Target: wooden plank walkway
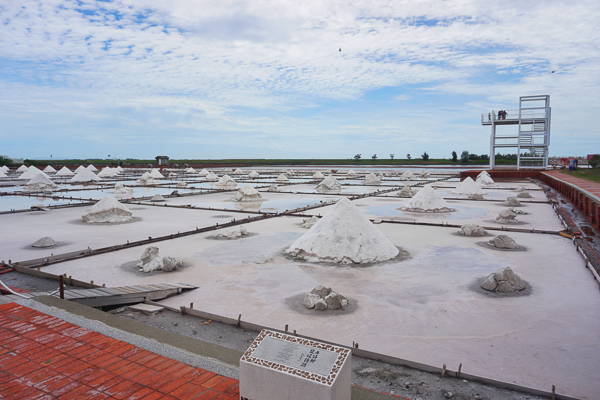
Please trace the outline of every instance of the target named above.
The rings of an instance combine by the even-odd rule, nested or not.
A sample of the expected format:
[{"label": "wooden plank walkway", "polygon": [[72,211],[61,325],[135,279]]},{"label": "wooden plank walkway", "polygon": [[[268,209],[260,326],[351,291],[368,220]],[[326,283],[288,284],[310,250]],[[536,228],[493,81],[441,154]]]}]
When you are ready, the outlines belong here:
[{"label": "wooden plank walkway", "polygon": [[[129,286],[107,288],[83,289],[73,289],[64,291],[64,296],[66,300],[73,301],[87,306],[94,307],[125,304],[141,302],[145,300],[159,300],[180,293],[185,290],[192,290],[198,288],[196,286],[180,283],[163,283],[156,284]],[[58,292],[32,292],[21,294],[27,298],[29,298],[46,295],[51,295],[55,297],[60,297]],[[15,295],[7,295],[2,298],[13,301],[17,301],[23,297]]]}]

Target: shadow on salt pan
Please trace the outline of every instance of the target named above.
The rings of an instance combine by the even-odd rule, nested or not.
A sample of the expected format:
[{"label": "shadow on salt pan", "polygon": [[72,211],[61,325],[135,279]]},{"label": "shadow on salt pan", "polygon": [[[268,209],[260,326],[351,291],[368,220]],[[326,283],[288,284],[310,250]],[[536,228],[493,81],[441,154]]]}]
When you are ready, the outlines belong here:
[{"label": "shadow on salt pan", "polygon": [[425,217],[433,219],[448,220],[464,220],[489,217],[490,211],[480,208],[465,207],[452,204],[450,205],[457,211],[436,213],[432,212],[425,212],[421,213],[417,212],[405,212],[400,210],[401,206],[397,203],[392,205],[365,207],[364,210],[365,214],[378,217],[406,217],[400,219],[407,219],[412,220],[416,217]]},{"label": "shadow on salt pan", "polygon": [[[220,241],[215,241],[216,245],[199,252],[192,254],[191,258],[198,259],[211,265],[255,264],[261,264],[271,262],[276,258],[284,260],[281,249],[288,246],[301,235],[301,233],[289,232],[276,232],[272,235],[266,236],[260,235],[222,242]],[[247,227],[249,233],[252,233],[251,225]]]}]

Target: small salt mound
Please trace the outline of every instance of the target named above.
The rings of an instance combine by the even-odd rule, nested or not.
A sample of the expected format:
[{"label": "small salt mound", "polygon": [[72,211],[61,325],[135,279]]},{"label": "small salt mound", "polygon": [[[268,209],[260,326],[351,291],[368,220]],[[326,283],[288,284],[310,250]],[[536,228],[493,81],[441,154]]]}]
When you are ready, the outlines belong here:
[{"label": "small salt mound", "polygon": [[117,170],[110,167],[106,167],[100,171],[97,176],[101,178],[110,178],[114,177],[118,175],[118,171]]},{"label": "small salt mound", "polygon": [[314,173],[312,177],[316,180],[317,179],[324,179],[325,176],[319,171],[318,171]]},{"label": "small salt mound", "polygon": [[232,173],[235,175],[242,175],[245,173],[240,169],[239,168],[237,169]]},{"label": "small salt mound", "polygon": [[523,191],[525,192],[518,192],[517,194],[517,198],[532,198],[532,196],[529,192]]},{"label": "small salt mound", "polygon": [[355,176],[357,175],[355,171],[351,170],[348,170],[346,175],[349,176]]},{"label": "small salt mound", "polygon": [[316,189],[318,190],[329,191],[337,191],[341,190],[341,184],[331,175],[329,175],[317,185]]},{"label": "small salt mound", "polygon": [[29,180],[36,176],[38,174],[43,174],[47,176],[47,175],[40,170],[33,166],[31,166],[28,170],[22,173],[17,179],[22,180]]},{"label": "small salt mound", "polygon": [[141,185],[148,186],[155,185],[158,183],[155,179],[151,177],[149,172],[145,172],[137,181],[138,184]]},{"label": "small salt mound", "polygon": [[7,176],[4,170],[2,169],[0,169],[0,178],[5,178]]},{"label": "small salt mound", "polygon": [[511,207],[516,207],[521,206],[521,204],[517,198],[515,197],[508,197],[504,203],[504,205]]},{"label": "small salt mound", "polygon": [[312,228],[319,220],[320,219],[316,216],[312,216],[312,217],[303,220],[302,227],[308,229]]},{"label": "small salt mound", "polygon": [[64,165],[56,174],[56,176],[61,176],[65,177],[74,176],[75,174],[65,166]]},{"label": "small salt mound", "polygon": [[381,184],[381,177],[377,176],[372,172],[365,177],[364,182],[365,185],[376,185]]},{"label": "small salt mound", "polygon": [[463,195],[479,194],[483,195],[485,193],[481,188],[471,177],[468,177],[460,183],[451,193],[456,194],[465,194]]},{"label": "small salt mound", "polygon": [[415,176],[412,171],[408,170],[407,170],[400,176],[400,180],[411,180],[415,179]]},{"label": "small salt mound", "polygon": [[477,177],[476,182],[478,184],[484,186],[492,186],[496,184],[488,174],[483,174],[485,175],[479,174],[481,175]]},{"label": "small salt mound", "polygon": [[233,201],[239,201],[243,202],[254,201],[262,201],[262,196],[251,184],[247,184],[239,189],[231,199]]},{"label": "small salt mound", "polygon": [[5,172],[8,173],[10,170],[8,166],[4,165],[5,166],[1,166],[0,169],[1,169]]},{"label": "small salt mound", "polygon": [[403,211],[416,212],[450,212],[454,210],[431,186],[427,185],[416,194],[405,206],[401,208]]},{"label": "small salt mound", "polygon": [[482,227],[478,225],[474,224],[466,224],[461,226],[460,230],[457,232],[461,235],[468,236],[485,236],[487,235],[487,231]]},{"label": "small salt mound", "polygon": [[99,177],[95,175],[92,171],[85,168],[84,168],[69,180],[71,182],[84,182],[99,181],[100,179]]},{"label": "small salt mound", "polygon": [[96,167],[91,164],[89,165],[88,165],[87,169],[93,172],[97,172],[99,170]]},{"label": "small salt mound", "polygon": [[505,267],[490,275],[481,283],[481,288],[490,291],[502,293],[509,293],[524,290],[526,287],[519,275],[515,274],[510,267]]},{"label": "small salt mound", "polygon": [[276,182],[289,182],[289,181],[288,177],[284,174],[281,174],[277,177]]},{"label": "small salt mound", "polygon": [[28,170],[28,167],[24,165],[22,165],[15,171],[21,173],[22,173]]},{"label": "small salt mound", "polygon": [[194,174],[198,172],[193,168],[189,167],[191,168],[186,169],[184,172],[184,173],[189,174]]},{"label": "small salt mound", "polygon": [[344,197],[322,218],[307,232],[293,243],[285,252],[292,256],[310,262],[331,262],[344,264],[357,263],[371,263],[384,261],[394,258],[399,254],[399,250],[369,220],[351,201]]},{"label": "small salt mound", "polygon": [[57,172],[52,166],[48,165],[43,171],[43,172],[48,173],[55,173]]},{"label": "small salt mound", "polygon": [[520,246],[518,245],[514,239],[506,235],[499,235],[491,239],[488,243],[489,245],[494,247],[508,249],[519,249]]},{"label": "small salt mound", "polygon": [[257,171],[254,170],[250,172],[248,176],[253,179],[254,179],[259,177],[259,173],[258,175]]},{"label": "small salt mound", "polygon": [[507,209],[501,211],[496,219],[496,222],[504,224],[515,224],[519,222],[516,218],[517,214],[509,209]]},{"label": "small salt mound", "polygon": [[46,174],[40,173],[32,178],[26,185],[24,189],[26,191],[37,192],[49,190],[53,190],[58,188],[58,186],[50,180]]},{"label": "small salt mound", "polygon": [[209,173],[205,178],[206,181],[217,181],[219,180],[218,176],[214,173],[213,172],[209,172]]},{"label": "small salt mound", "polygon": [[124,186],[123,182],[119,182],[115,184],[115,189],[113,190],[113,194],[117,197],[128,197],[132,195],[133,193],[133,189]]},{"label": "small salt mound", "polygon": [[334,310],[343,309],[348,306],[348,299],[328,287],[317,285],[311,292],[306,294],[303,300],[303,305],[307,308],[322,311],[329,309]]},{"label": "small salt mound", "polygon": [[166,256],[161,259],[159,255],[159,250],[157,246],[152,246],[145,249],[141,257],[141,261],[136,266],[141,271],[147,273],[159,270],[162,270],[168,272],[175,270],[183,266],[183,260],[175,257]]},{"label": "small salt mound", "polygon": [[183,181],[179,181],[176,186],[179,188],[186,188],[188,184],[186,183],[188,182]]},{"label": "small salt mound", "polygon": [[209,171],[205,169],[202,169],[200,173],[199,171],[199,176],[202,176],[203,177],[208,175],[209,173]]},{"label": "small salt mound", "polygon": [[295,175],[295,173],[291,168],[287,173],[286,172],[287,176],[291,176]]},{"label": "small salt mound", "polygon": [[121,166],[117,166],[115,169],[120,173],[123,173],[124,171],[124,170]]},{"label": "small salt mound", "polygon": [[164,197],[160,194],[155,194],[151,199],[152,202],[162,202],[166,201]]},{"label": "small salt mound", "polygon": [[228,188],[234,188],[238,185],[236,183],[229,175],[225,174],[221,178],[217,183],[216,185],[217,187]]},{"label": "small salt mound", "polygon": [[[86,211],[82,218],[86,223],[112,223],[125,222],[132,219],[132,212],[124,205],[117,201],[112,195],[107,195],[92,207]],[[88,172],[92,172],[88,170]]]},{"label": "small salt mound", "polygon": [[419,172],[419,176],[423,178],[426,178],[430,176],[430,173],[426,170],[424,169]]},{"label": "small salt mound", "polygon": [[215,236],[216,238],[225,239],[235,239],[243,237],[248,235],[248,233],[245,227],[241,225],[239,230],[232,230],[222,233],[216,234]]},{"label": "small salt mound", "polygon": [[160,172],[158,169],[152,169],[149,174],[151,178],[158,179],[163,179],[165,178]]},{"label": "small salt mound", "polygon": [[44,237],[40,239],[39,239],[31,245],[32,247],[37,248],[43,248],[52,247],[56,245],[56,242],[50,237]]},{"label": "small salt mound", "polygon": [[279,191],[278,186],[276,184],[272,184],[267,190],[269,192],[275,192]]},{"label": "small salt mound", "polygon": [[407,184],[402,188],[398,194],[399,197],[406,198],[411,198],[418,192],[409,187],[411,186]]},{"label": "small salt mound", "polygon": [[479,178],[483,176],[487,176],[490,177],[489,173],[488,172],[484,170],[483,172],[482,170],[481,174],[480,172],[476,178]]}]

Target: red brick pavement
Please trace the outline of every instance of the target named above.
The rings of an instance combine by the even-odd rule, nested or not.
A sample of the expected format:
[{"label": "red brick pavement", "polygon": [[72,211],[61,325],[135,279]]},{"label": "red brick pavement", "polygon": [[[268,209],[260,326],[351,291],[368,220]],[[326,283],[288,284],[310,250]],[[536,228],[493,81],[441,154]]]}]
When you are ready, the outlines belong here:
[{"label": "red brick pavement", "polygon": [[543,172],[565,182],[567,182],[580,188],[588,192],[600,197],[600,183],[595,182],[571,176],[563,173],[559,170],[552,170]]},{"label": "red brick pavement", "polygon": [[223,400],[239,398],[239,381],[170,359],[129,344],[14,303],[0,305],[0,396],[3,400],[32,399],[40,400],[53,399],[67,400],[76,399],[116,399],[175,400],[201,399]]}]

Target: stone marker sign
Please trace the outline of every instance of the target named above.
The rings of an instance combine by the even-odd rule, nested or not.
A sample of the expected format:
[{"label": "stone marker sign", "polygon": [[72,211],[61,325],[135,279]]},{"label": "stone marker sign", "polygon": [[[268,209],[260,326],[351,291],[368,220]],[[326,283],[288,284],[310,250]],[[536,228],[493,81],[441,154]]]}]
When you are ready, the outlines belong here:
[{"label": "stone marker sign", "polygon": [[240,361],[240,395],[242,400],[282,400],[286,399],[345,400],[350,400],[351,372],[350,366],[351,354],[350,349],[343,348],[268,330],[263,330],[242,357]]}]

